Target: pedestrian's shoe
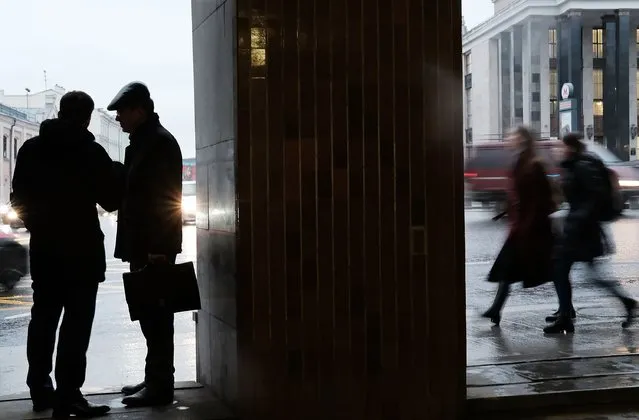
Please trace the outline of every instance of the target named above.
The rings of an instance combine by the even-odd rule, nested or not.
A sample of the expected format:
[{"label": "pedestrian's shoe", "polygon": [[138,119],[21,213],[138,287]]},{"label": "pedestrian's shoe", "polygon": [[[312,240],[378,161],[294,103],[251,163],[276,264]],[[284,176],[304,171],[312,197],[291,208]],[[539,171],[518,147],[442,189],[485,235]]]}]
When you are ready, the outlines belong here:
[{"label": "pedestrian's shoe", "polygon": [[[557,310],[551,315],[547,317],[546,318],[546,322],[554,322],[558,320],[560,312]],[[571,317],[573,320],[576,319],[576,311],[573,309],[571,309]]]},{"label": "pedestrian's shoe", "polygon": [[633,299],[628,298],[624,300],[624,305],[626,309],[627,313],[626,320],[622,324],[622,328],[628,328],[634,323],[636,316],[637,306],[637,302]]},{"label": "pedestrian's shoe", "polygon": [[54,394],[52,390],[51,391],[35,392],[31,391],[31,396],[33,407],[33,411],[37,413],[45,411],[53,408],[54,404]]},{"label": "pedestrian's shoe", "polygon": [[490,319],[490,320],[495,326],[499,326],[501,320],[501,316],[499,312],[491,309],[488,310],[482,314],[482,317]]},{"label": "pedestrian's shoe", "polygon": [[574,333],[574,325],[572,321],[569,317],[565,317],[559,316],[557,320],[553,323],[544,328],[544,333],[548,334]]},{"label": "pedestrian's shoe", "polygon": [[131,385],[125,386],[121,389],[121,392],[126,396],[134,395],[146,387],[146,383],[145,382],[141,382],[141,383],[135,385]]},{"label": "pedestrian's shoe", "polygon": [[129,407],[145,407],[169,405],[173,403],[174,394],[172,388],[163,391],[150,389],[149,387],[145,387],[135,394],[123,398],[122,403]]},{"label": "pedestrian's shoe", "polygon": [[104,416],[110,411],[110,407],[106,405],[100,405],[92,404],[82,397],[71,402],[59,402],[54,409],[52,419],[66,419],[73,415],[80,418],[90,418]]}]

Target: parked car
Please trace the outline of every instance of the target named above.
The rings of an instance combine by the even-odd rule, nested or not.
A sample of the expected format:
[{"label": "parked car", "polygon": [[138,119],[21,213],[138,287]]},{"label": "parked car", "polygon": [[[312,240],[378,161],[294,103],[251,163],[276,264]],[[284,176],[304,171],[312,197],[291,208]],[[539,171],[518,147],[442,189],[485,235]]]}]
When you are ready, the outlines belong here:
[{"label": "parked car", "polygon": [[[496,142],[477,145],[470,152],[470,156],[467,162],[464,174],[470,201],[479,202],[485,205],[493,205],[499,212],[503,209],[505,204],[508,184],[508,175],[513,163],[513,154],[505,142]],[[608,149],[594,142],[586,142],[587,150],[600,158],[606,166],[613,170],[619,179],[620,191],[625,202],[635,201],[639,200],[639,168],[632,162],[623,161]],[[545,140],[537,143],[539,154],[547,163],[548,176],[557,182],[561,174],[559,163],[561,159],[563,144],[556,140]],[[557,183],[553,182],[557,188]]]},{"label": "parked car", "polygon": [[0,287],[5,290],[12,290],[18,282],[24,277],[29,274],[29,269],[28,252],[27,247],[18,242],[16,235],[11,233],[0,232]]}]

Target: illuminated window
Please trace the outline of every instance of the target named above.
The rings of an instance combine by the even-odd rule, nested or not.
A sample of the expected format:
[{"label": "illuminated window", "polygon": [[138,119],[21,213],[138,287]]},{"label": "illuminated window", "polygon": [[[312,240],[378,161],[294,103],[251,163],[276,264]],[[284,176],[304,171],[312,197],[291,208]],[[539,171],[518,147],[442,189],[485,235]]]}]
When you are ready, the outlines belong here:
[{"label": "illuminated window", "polygon": [[[261,27],[252,27],[251,30],[251,66],[254,70],[258,70],[263,69],[266,64],[266,29]],[[254,72],[254,77],[259,74]]]},{"label": "illuminated window", "polygon": [[555,29],[549,29],[549,38],[548,42],[549,50],[549,58],[554,60],[557,56],[557,30]]},{"label": "illuminated window", "polygon": [[593,53],[593,58],[604,58],[604,33],[603,29],[593,29],[592,31],[593,43],[592,41]]},{"label": "illuminated window", "polygon": [[604,109],[603,106],[603,101],[601,100],[596,100],[594,101],[593,102],[593,115],[599,117],[603,116]]},{"label": "illuminated window", "polygon": [[549,73],[549,89],[550,95],[549,95],[551,100],[556,100],[557,99],[558,87],[558,83],[557,70],[555,69],[551,69]]},{"label": "illuminated window", "polygon": [[593,100],[603,100],[604,85],[603,84],[603,70],[599,69],[594,69],[592,74],[593,80]]}]

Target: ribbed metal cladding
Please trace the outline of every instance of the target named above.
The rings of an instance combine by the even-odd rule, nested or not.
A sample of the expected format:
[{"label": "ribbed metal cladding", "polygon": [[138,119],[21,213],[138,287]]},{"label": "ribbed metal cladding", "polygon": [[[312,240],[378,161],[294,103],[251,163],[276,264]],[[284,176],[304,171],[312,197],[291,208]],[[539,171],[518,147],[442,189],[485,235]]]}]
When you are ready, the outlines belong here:
[{"label": "ribbed metal cladding", "polygon": [[236,76],[237,150],[236,168],[238,211],[237,272],[238,402],[246,418],[311,419],[459,419],[465,396],[465,320],[462,146],[461,2],[457,0],[237,0],[237,72]]}]

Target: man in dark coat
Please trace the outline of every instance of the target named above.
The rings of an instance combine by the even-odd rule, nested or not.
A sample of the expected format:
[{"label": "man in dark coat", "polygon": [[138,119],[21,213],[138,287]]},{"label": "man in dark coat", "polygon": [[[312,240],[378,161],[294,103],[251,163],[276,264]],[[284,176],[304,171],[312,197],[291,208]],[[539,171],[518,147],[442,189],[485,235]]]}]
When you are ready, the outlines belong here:
[{"label": "man in dark coat", "polygon": [[591,279],[594,283],[619,299],[626,311],[626,319],[622,325],[625,329],[632,323],[635,313],[636,301],[628,296],[618,285],[611,281],[603,280],[597,270],[596,259],[608,253],[607,242],[600,220],[601,204],[603,200],[611,200],[613,196],[605,197],[606,187],[602,162],[595,156],[586,152],[586,147],[579,134],[569,133],[562,138],[565,149],[565,158],[561,165],[563,169],[562,178],[564,196],[571,207],[563,224],[563,235],[558,246],[554,270],[554,281],[559,301],[559,309],[555,315],[547,318],[547,322],[554,322],[543,330],[547,333],[574,332],[573,320],[575,313],[572,303],[572,292],[569,275],[575,262],[587,262],[592,274]]},{"label": "man in dark coat", "polygon": [[[139,82],[134,82],[125,86],[116,96],[107,109],[117,111],[117,119],[125,132],[130,133],[130,145],[126,148],[122,189],[122,200],[118,216],[118,225],[115,256],[129,263],[131,271],[136,271],[150,264],[172,264],[181,251],[182,233],[181,199],[182,189],[182,158],[180,148],[175,138],[161,125],[148,89],[145,85]],[[139,321],[147,344],[147,355],[144,381],[137,385],[124,387],[122,391],[126,396],[122,402],[129,406],[149,406],[170,404],[173,400],[174,374],[174,314],[160,307],[150,309]]]},{"label": "man in dark coat", "polygon": [[[72,91],[61,98],[59,118],[45,121],[41,124],[40,135],[29,140],[19,149],[13,180],[12,204],[30,232],[30,254],[33,295],[32,316],[28,331],[27,352],[29,367],[27,380],[35,411],[42,411],[54,406],[54,416],[64,416],[70,414],[86,417],[101,415],[109,411],[109,406],[96,406],[86,401],[80,391],[85,379],[86,357],[95,310],[98,284],[104,280],[106,267],[103,231],[100,227],[96,204],[111,212],[118,208],[115,179],[116,165],[87,129],[94,106],[93,100],[84,92]],[[63,308],[64,312],[60,329],[55,372],[57,387],[54,398],[53,384],[50,377],[57,327]],[[67,218],[70,211],[73,215],[75,231],[73,235],[64,234],[59,228],[60,221]]]}]

